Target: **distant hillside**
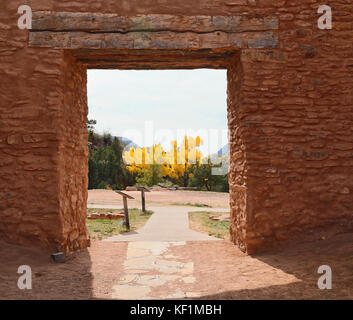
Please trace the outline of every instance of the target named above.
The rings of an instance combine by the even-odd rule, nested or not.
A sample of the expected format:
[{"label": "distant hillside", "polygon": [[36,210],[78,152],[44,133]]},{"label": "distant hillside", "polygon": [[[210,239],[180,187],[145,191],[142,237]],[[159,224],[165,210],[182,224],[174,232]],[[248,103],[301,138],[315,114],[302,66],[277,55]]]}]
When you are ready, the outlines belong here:
[{"label": "distant hillside", "polygon": [[224,155],[228,155],[229,151],[229,146],[228,144],[226,145],[220,149],[217,153],[219,156]]},{"label": "distant hillside", "polygon": [[90,148],[95,150],[101,147],[106,147],[111,146],[115,138],[119,139],[124,149],[127,145],[129,148],[133,147],[135,148],[139,146],[136,144],[131,140],[127,138],[123,137],[115,137],[108,133],[101,134],[93,132],[92,131],[89,135],[89,140],[88,144]]},{"label": "distant hillside", "polygon": [[127,138],[123,137],[118,137],[119,141],[120,140],[124,147],[129,146],[129,147],[133,147],[135,148],[139,146],[136,144],[131,140]]}]

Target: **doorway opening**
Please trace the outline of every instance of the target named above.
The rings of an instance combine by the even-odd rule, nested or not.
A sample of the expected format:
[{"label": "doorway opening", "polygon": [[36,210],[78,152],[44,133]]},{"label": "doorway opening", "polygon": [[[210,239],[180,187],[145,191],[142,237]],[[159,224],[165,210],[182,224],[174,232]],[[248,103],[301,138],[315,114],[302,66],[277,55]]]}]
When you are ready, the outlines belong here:
[{"label": "doorway opening", "polygon": [[[168,206],[198,209],[199,211],[189,213],[190,227],[221,238],[229,238],[230,211],[229,206],[228,164],[229,160],[227,113],[227,71],[223,69],[204,69],[187,70],[103,70],[95,69],[87,71],[87,86],[89,113],[87,122],[89,146],[88,175],[88,207],[89,219],[87,225],[93,239],[113,236],[127,229],[119,219],[123,219],[123,198],[113,191],[121,191],[130,196],[129,204],[133,230],[142,226],[148,217],[142,217],[139,210],[146,211],[143,207]],[[138,188],[143,186],[148,189],[142,201]]]}]

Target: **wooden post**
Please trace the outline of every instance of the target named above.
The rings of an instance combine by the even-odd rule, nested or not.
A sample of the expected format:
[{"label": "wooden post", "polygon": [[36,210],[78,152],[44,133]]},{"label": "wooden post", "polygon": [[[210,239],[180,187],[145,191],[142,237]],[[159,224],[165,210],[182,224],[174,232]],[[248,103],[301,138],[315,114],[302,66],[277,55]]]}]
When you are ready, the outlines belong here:
[{"label": "wooden post", "polygon": [[134,199],[134,198],[120,191],[114,191],[117,193],[123,196],[124,213],[125,215],[125,222],[127,230],[130,231],[130,224],[129,219],[128,206],[127,199]]},{"label": "wooden post", "polygon": [[144,214],[146,212],[145,203],[145,191],[143,190],[141,190],[142,204],[142,210]]},{"label": "wooden post", "polygon": [[129,217],[128,210],[127,197],[123,197],[124,210],[125,218],[126,227],[129,232],[130,230],[130,226]]},{"label": "wooden post", "polygon": [[145,198],[145,192],[150,192],[147,188],[143,187],[137,187],[138,190],[141,191],[142,208],[142,212],[145,213],[146,213]]}]

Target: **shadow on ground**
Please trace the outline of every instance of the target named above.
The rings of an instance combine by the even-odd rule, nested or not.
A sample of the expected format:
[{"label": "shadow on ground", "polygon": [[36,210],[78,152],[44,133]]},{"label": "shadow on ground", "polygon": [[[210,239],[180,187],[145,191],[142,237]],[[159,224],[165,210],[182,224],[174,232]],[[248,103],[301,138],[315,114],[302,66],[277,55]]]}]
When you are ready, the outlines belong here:
[{"label": "shadow on ground", "polygon": [[[221,275],[217,269],[222,269],[223,275],[218,279],[213,280],[219,283],[227,283],[224,288],[217,293],[202,295],[196,299],[353,299],[353,234],[349,233],[335,236],[327,240],[318,240],[281,249],[280,251],[254,255],[243,258],[243,264],[232,264],[228,260],[229,266],[216,267],[213,274]],[[317,284],[319,277],[323,275],[318,273],[318,268],[322,265],[329,265],[332,270],[332,290],[319,290]],[[231,290],[229,280],[238,288]],[[209,286],[210,293],[214,289]],[[201,266],[197,265],[195,272]],[[242,288],[236,284],[237,280]],[[223,274],[229,272],[228,276]],[[203,273],[203,277],[208,276]]]},{"label": "shadow on ground", "polygon": [[[111,299],[111,289],[121,274],[122,264],[126,254],[126,244],[106,244],[102,242],[96,242],[89,248],[76,253],[63,264],[58,264],[51,261],[50,257],[50,253],[37,250],[8,244],[0,242],[0,256],[2,257],[0,265],[0,299],[56,299],[60,300],[103,299]],[[17,285],[18,278],[22,275],[17,274],[18,267],[22,265],[29,265],[32,270],[32,290],[20,290]]]},{"label": "shadow on ground", "polygon": [[[189,242],[182,246],[176,246],[166,254],[180,256],[187,261],[193,261],[196,281],[188,287],[180,285],[180,289],[200,293],[194,298],[198,300],[219,299],[353,299],[353,233],[334,236],[326,240],[318,240],[284,248],[279,251],[249,256],[243,253],[231,243],[226,241],[217,241]],[[49,254],[26,248],[0,243],[0,299],[111,299],[113,287],[124,274],[123,264],[126,257],[127,243],[96,242],[88,249],[76,254],[64,264],[55,264],[50,261]],[[33,290],[28,291],[18,290],[17,283],[19,276],[17,270],[20,265],[31,265],[33,272]],[[330,265],[333,273],[333,290],[318,290],[317,283],[319,278],[318,269],[320,265]]]},{"label": "shadow on ground", "polygon": [[[0,254],[3,259],[0,265],[0,299],[88,299],[92,297],[92,288],[91,259],[88,250],[83,250],[71,258],[64,264],[57,264],[51,261],[49,252],[43,252],[38,250],[12,245],[1,243]],[[32,290],[20,290],[16,284],[21,274],[16,273],[20,265],[27,265],[31,267],[32,271]]]}]

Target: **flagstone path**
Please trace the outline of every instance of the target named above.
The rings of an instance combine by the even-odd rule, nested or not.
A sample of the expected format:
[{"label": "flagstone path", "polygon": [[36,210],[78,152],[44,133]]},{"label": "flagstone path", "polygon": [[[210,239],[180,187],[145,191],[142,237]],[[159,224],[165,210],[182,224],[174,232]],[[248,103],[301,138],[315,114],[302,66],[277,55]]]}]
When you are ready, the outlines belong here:
[{"label": "flagstone path", "polygon": [[[124,264],[124,275],[113,288],[112,298],[117,299],[166,299],[191,298],[201,295],[197,292],[192,292],[187,290],[187,285],[195,282],[194,271],[194,263],[191,261],[186,261],[181,257],[168,254],[168,250],[175,246],[184,246],[187,241],[217,241],[221,240],[190,229],[189,225],[188,212],[193,211],[228,211],[220,209],[179,207],[168,206],[170,207],[154,207],[149,209],[154,211],[154,213],[144,227],[139,230],[105,239],[106,242],[128,242],[126,257]],[[163,288],[163,290],[157,290]]]}]

